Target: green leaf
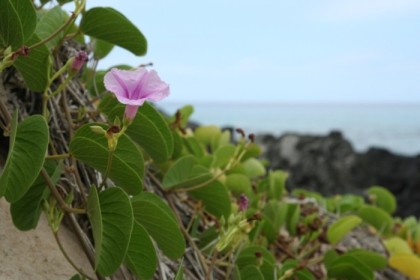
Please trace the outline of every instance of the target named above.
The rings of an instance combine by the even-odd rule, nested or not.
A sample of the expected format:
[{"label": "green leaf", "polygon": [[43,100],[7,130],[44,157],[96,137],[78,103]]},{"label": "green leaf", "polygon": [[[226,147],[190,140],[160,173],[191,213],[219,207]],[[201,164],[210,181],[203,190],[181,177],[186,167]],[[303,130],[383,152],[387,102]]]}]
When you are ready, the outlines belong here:
[{"label": "green leaf", "polygon": [[268,194],[269,198],[274,198],[278,200],[280,200],[282,197],[286,192],[285,186],[287,178],[287,173],[283,171],[270,171],[269,174],[269,185]]},{"label": "green leaf", "polygon": [[197,128],[196,129],[194,133],[195,138],[204,145],[207,146],[207,145],[211,145],[214,140],[219,138],[221,134],[221,130],[220,127],[213,125],[210,125],[206,126],[201,126]]},{"label": "green leaf", "polygon": [[70,279],[71,280],[82,280],[82,279],[79,274],[77,274],[73,275]]},{"label": "green leaf", "polygon": [[226,167],[226,166],[234,156],[236,149],[235,145],[230,144],[221,147],[214,152],[214,159],[212,163],[212,167],[218,168],[222,168]]},{"label": "green leaf", "polygon": [[[119,138],[117,147],[113,154],[112,159],[111,169],[109,173],[109,178],[131,195],[137,194],[141,192],[143,186],[144,164],[142,154],[138,147],[132,141],[129,137],[123,135]],[[103,124],[95,123],[84,125],[77,130],[70,144],[70,153],[79,160],[103,173],[106,172],[109,154],[107,141],[104,135],[100,135],[93,132],[89,126],[96,125],[101,126],[105,129],[108,129]]]},{"label": "green leaf", "polygon": [[327,267],[328,273],[328,277],[331,278],[346,279],[374,280],[374,275],[373,270],[371,269],[359,260],[352,256],[346,255],[342,255],[332,262],[331,266]]},{"label": "green leaf", "polygon": [[369,197],[373,202],[373,203],[387,212],[391,214],[395,212],[397,205],[395,197],[390,191],[382,187],[378,186],[373,186],[367,190],[368,195],[369,193]]},{"label": "green leaf", "polygon": [[127,134],[136,142],[140,144],[145,150],[158,164],[166,161],[172,156],[174,146],[172,134],[166,122],[160,113],[152,106],[146,102],[139,109],[136,117],[133,122],[127,130]]},{"label": "green leaf", "polygon": [[229,216],[231,211],[231,203],[229,194],[226,188],[223,184],[218,181],[214,181],[206,186],[190,192],[189,193],[193,198],[197,199],[202,200],[206,210],[210,213],[217,217],[221,217],[223,215],[227,220]]},{"label": "green leaf", "polygon": [[[42,203],[48,196],[50,192],[46,185],[45,181],[42,175],[39,175],[28,191],[25,194],[22,198],[15,202],[10,205],[10,211],[14,225],[20,230],[25,231],[35,229],[38,223],[40,216],[42,212]],[[57,182],[60,177],[62,169],[62,165],[56,166],[50,161],[46,161],[44,165],[53,182]]]},{"label": "green leaf", "polygon": [[252,188],[250,178],[242,174],[237,174],[233,173],[235,174],[230,174],[226,176],[225,186],[235,195],[246,194],[247,196],[251,194],[252,192]]},{"label": "green leaf", "polygon": [[[264,276],[265,279],[275,279],[274,275],[275,267],[276,262],[273,256],[265,247],[252,245],[248,246],[241,251],[236,261],[236,264],[239,268],[241,270],[246,267],[251,265],[258,265],[261,272]],[[262,257],[256,257],[259,253]]]},{"label": "green leaf", "polygon": [[133,210],[130,204],[130,200],[127,194],[121,189],[116,187],[105,190],[98,194],[95,185],[90,188],[87,206],[87,211],[89,219],[91,223],[93,235],[95,243],[95,268],[102,276],[110,276],[117,270],[123,261],[127,251],[130,241],[130,237],[133,226]]},{"label": "green leaf", "polygon": [[378,270],[383,269],[387,266],[387,259],[383,256],[375,252],[369,251],[362,249],[354,249],[346,253],[346,255],[352,256],[360,261],[370,268],[374,270]]},{"label": "green leaf", "polygon": [[[50,61],[50,53],[48,49],[44,44],[35,48],[30,51],[29,55],[25,56],[20,56],[15,60],[14,65],[22,75],[27,87],[31,90],[35,92],[43,92],[48,85]],[[28,45],[32,45],[40,41],[40,39],[35,33],[28,42]]]},{"label": "green leaf", "polygon": [[377,230],[382,231],[385,233],[389,232],[393,224],[393,220],[391,216],[384,210],[375,206],[367,205],[365,205],[359,209],[359,215],[363,220],[377,229]]},{"label": "green leaf", "polygon": [[191,155],[187,155],[178,159],[168,170],[165,175],[163,179],[162,183],[165,189],[178,188],[190,187],[209,181],[212,177],[212,175],[204,170],[201,172],[191,172],[198,163],[195,157]]},{"label": "green leaf", "polygon": [[392,255],[400,253],[407,254],[411,254],[413,253],[411,248],[407,241],[399,237],[392,237],[383,241],[385,246],[388,251],[390,255]]},{"label": "green leaf", "polygon": [[2,173],[0,176],[0,196],[5,195],[6,199],[12,203],[17,201],[22,198],[36,179],[44,163],[45,155],[47,151],[49,136],[48,126],[44,118],[39,115],[34,115],[27,118],[17,126],[17,112],[13,116],[9,153]]},{"label": "green leaf", "polygon": [[0,3],[0,41],[4,47],[11,46],[13,50],[22,47],[25,42],[29,39],[35,30],[36,22],[36,13],[32,1],[28,0],[2,0]]},{"label": "green leaf", "polygon": [[243,163],[243,164],[246,174],[251,178],[262,176],[266,174],[266,172],[265,168],[260,161],[254,158],[250,158]]},{"label": "green leaf", "polygon": [[240,270],[240,272],[241,280],[264,280],[264,277],[260,271],[257,266],[247,266]]},{"label": "green leaf", "polygon": [[[41,16],[39,21],[36,27],[36,31],[35,32],[41,40],[45,39],[58,30],[65,22],[68,16],[66,14],[61,8],[60,6],[55,6],[55,7],[47,11]],[[64,37],[64,33],[61,32],[54,37],[54,38],[49,41],[45,43],[48,48],[52,48],[58,45],[58,42]]]},{"label": "green leaf", "polygon": [[147,50],[147,43],[146,39],[136,26],[131,23],[126,17],[117,11],[111,8],[97,7],[91,9],[84,13],[80,24],[80,28],[85,34],[118,46],[122,47],[139,56],[145,54]]},{"label": "green leaf", "polygon": [[156,269],[157,263],[157,258],[154,246],[147,232],[142,225],[135,221],[134,220],[133,228],[127,253],[125,261],[130,270],[138,277],[142,279],[148,279],[152,278]]},{"label": "green leaf", "polygon": [[185,147],[187,148],[188,152],[194,155],[199,158],[204,156],[205,154],[205,149],[203,145],[193,136],[191,136],[187,135],[187,136],[183,138]]},{"label": "green leaf", "polygon": [[286,216],[288,212],[289,205],[283,202],[281,202],[275,199],[271,199],[271,200],[267,202],[264,208],[263,214],[272,224],[276,233],[279,232],[280,227],[285,223],[286,217]]},{"label": "green leaf", "polygon": [[342,217],[340,218],[331,225],[328,229],[327,233],[327,237],[330,243],[332,244],[336,244],[341,241],[342,238],[348,234],[351,230],[362,222],[362,219],[358,217],[353,215],[349,215],[349,216]]},{"label": "green leaf", "polygon": [[184,278],[184,269],[183,262],[182,260],[179,266],[178,270],[175,277],[175,280],[183,280]]},{"label": "green leaf", "polygon": [[287,204],[286,219],[286,223],[288,231],[293,235],[296,233],[296,228],[299,220],[300,212],[300,208],[298,204]]},{"label": "green leaf", "polygon": [[[130,138],[141,146],[152,158],[152,159],[158,163],[166,162],[172,155],[174,147],[173,138],[172,134],[166,122],[161,115],[153,106],[146,102],[145,102],[138,111],[136,116],[131,124],[127,129],[126,133]],[[108,95],[101,103],[100,108],[108,117],[111,122],[118,116],[121,120],[123,117],[125,106],[119,103],[113,95]]]},{"label": "green leaf", "polygon": [[185,242],[182,234],[179,228],[177,220],[169,207],[157,196],[151,193],[144,192],[139,195],[133,197],[131,201],[133,208],[135,221],[142,225],[148,233],[156,242],[164,254],[170,258],[176,259],[182,256],[185,250]]},{"label": "green leaf", "polygon": [[98,39],[92,39],[94,48],[93,46],[94,59],[97,60],[103,59],[105,57],[111,52],[114,46],[114,44]]}]

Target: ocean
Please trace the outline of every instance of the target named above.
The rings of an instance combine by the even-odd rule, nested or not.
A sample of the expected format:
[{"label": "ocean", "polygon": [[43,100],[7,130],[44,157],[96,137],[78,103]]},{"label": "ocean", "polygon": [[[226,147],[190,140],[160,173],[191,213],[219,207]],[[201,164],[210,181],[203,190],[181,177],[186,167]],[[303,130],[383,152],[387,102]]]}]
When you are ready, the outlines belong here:
[{"label": "ocean", "polygon": [[[317,135],[324,135],[333,130],[340,130],[346,139],[350,141],[356,151],[363,152],[372,146],[384,148],[401,155],[415,155],[420,154],[420,104],[278,104],[240,103],[236,104],[228,103],[193,103],[195,111],[190,119],[204,125],[210,125],[227,126],[244,129],[246,133],[268,133],[278,136],[286,132]],[[176,110],[188,103],[177,103],[165,102],[158,105],[169,114],[174,114]]]}]

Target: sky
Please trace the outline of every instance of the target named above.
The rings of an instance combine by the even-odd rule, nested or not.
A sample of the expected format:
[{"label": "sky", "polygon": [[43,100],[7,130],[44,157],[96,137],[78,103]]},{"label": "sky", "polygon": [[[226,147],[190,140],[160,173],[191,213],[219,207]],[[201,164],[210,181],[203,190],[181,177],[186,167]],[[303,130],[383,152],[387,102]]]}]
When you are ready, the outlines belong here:
[{"label": "sky", "polygon": [[147,56],[137,57],[122,49],[116,49],[100,63],[100,68],[104,69],[122,63],[134,66],[151,62],[161,78],[171,86],[170,102],[196,102],[329,103],[420,103],[420,0],[351,0],[346,1],[326,0],[309,1],[305,0],[263,0],[259,1],[237,0],[188,1],[162,0],[88,0],[88,7],[109,6],[121,12],[137,26],[148,40]]}]

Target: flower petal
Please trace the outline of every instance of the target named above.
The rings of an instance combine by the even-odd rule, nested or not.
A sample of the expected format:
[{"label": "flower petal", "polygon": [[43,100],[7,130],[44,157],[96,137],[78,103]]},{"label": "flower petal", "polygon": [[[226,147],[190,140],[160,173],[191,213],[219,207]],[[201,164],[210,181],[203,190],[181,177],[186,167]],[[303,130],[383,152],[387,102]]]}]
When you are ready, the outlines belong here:
[{"label": "flower petal", "polygon": [[133,70],[122,70],[114,68],[105,75],[104,80],[104,84],[106,89],[114,93],[119,101],[123,103],[122,98],[124,97],[131,100],[133,91],[137,89],[139,84],[142,80],[144,75],[147,74],[147,70],[143,67]]},{"label": "flower petal", "polygon": [[143,83],[142,90],[143,92],[142,97],[152,101],[159,101],[168,96],[169,94],[169,85],[162,81],[159,77],[156,71],[152,70],[143,78]]}]

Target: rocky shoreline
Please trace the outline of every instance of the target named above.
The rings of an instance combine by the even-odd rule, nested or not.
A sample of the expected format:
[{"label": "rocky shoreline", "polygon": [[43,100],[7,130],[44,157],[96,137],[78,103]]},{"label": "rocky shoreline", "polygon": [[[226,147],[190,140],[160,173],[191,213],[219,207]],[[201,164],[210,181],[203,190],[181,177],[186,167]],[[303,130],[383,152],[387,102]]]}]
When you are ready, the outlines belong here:
[{"label": "rocky shoreline", "polygon": [[398,155],[385,149],[372,147],[365,153],[356,152],[349,141],[338,131],[333,131],[326,135],[315,135],[285,134],[278,137],[268,134],[257,135],[256,142],[262,146],[262,158],[268,159],[271,169],[280,169],[290,172],[287,184],[289,189],[302,188],[319,192],[326,195],[349,193],[363,194],[364,190],[373,185],[379,185],[387,188],[396,196],[398,205],[396,215],[403,217],[411,215],[420,216],[420,166],[420,155],[414,156],[406,156]]}]

